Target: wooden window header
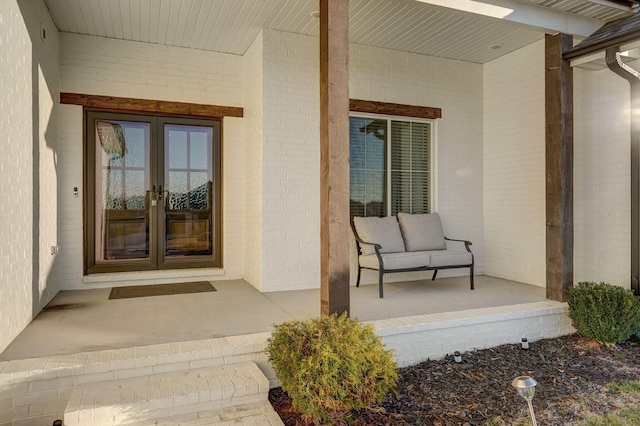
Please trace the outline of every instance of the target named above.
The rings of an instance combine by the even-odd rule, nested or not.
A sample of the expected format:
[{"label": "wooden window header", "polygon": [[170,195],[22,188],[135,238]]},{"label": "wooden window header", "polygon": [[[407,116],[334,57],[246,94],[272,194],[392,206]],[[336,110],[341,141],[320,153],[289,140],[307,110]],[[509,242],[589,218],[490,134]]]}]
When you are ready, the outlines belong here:
[{"label": "wooden window header", "polygon": [[431,119],[437,119],[442,117],[442,113],[440,108],[419,106],[381,102],[354,99],[350,99],[349,103],[350,111],[368,113],[409,117]]},{"label": "wooden window header", "polygon": [[70,93],[60,93],[60,104],[80,105],[84,107],[110,111],[117,111],[133,113],[141,113],[155,115],[167,115],[183,117],[213,118],[234,117],[243,117],[243,107],[233,107],[191,103],[116,97]]},{"label": "wooden window header", "polygon": [[[244,113],[242,107],[237,107],[167,101],[82,94],[61,92],[60,97],[60,104],[80,105],[87,108],[92,108],[101,110],[158,115],[168,115],[186,117],[211,118],[236,117],[241,118]],[[382,102],[353,99],[349,99],[349,111],[368,113],[430,119],[437,119],[443,116],[440,108]]]}]

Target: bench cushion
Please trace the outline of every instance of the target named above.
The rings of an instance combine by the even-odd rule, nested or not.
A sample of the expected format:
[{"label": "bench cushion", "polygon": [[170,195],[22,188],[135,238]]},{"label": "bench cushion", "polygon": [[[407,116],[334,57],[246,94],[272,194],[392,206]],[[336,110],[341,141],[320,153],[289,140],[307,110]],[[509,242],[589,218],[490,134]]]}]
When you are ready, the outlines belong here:
[{"label": "bench cushion", "polygon": [[[465,251],[443,250],[431,250],[429,251],[390,253],[381,254],[385,270],[404,269],[427,267],[443,267],[467,265],[471,265],[472,261],[472,253]],[[376,254],[370,255],[360,255],[359,260],[360,266],[371,269],[379,269],[379,264]]]},{"label": "bench cushion", "polygon": [[[400,252],[405,252],[405,246],[398,222],[395,216],[388,217],[354,217],[353,222],[358,235],[363,241],[380,244],[382,247],[379,252],[383,253]],[[375,254],[375,249],[372,245],[362,244],[361,247],[363,255],[368,255]]]},{"label": "bench cushion", "polygon": [[472,254],[466,251],[438,250],[433,250],[431,251],[421,252],[429,255],[431,260],[430,266],[433,267],[459,266],[460,265],[471,265],[473,261]]},{"label": "bench cushion", "polygon": [[[430,255],[425,252],[402,252],[400,253],[391,253],[381,254],[385,270],[418,268],[429,266],[430,262]],[[359,260],[360,266],[363,267],[373,269],[379,269],[379,264],[377,256],[374,254],[369,255],[360,255]]]},{"label": "bench cushion", "polygon": [[446,244],[440,218],[438,213],[424,214],[414,214],[398,213],[398,220],[402,235],[404,239],[406,250],[410,252],[417,251],[438,250],[442,250],[446,249]]}]

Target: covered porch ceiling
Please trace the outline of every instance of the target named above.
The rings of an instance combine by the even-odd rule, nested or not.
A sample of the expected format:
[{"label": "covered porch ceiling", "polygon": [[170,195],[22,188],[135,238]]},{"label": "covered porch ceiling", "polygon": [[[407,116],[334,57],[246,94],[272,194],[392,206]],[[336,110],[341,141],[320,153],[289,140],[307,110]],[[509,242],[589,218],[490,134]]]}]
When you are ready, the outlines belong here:
[{"label": "covered porch ceiling", "polygon": [[[633,15],[640,1],[616,0],[351,0],[349,18],[350,42],[475,63],[485,63],[542,39],[545,33],[563,32],[584,39],[607,22]],[[64,32],[242,55],[246,51],[262,28],[318,36],[319,20],[311,15],[319,9],[318,0],[106,0],[45,0],[58,30]]]}]

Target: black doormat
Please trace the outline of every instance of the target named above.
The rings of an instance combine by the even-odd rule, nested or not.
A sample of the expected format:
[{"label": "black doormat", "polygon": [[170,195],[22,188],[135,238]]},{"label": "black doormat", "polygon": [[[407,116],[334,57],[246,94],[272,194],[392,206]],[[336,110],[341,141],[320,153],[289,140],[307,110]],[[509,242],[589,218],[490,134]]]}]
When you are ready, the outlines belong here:
[{"label": "black doormat", "polygon": [[109,299],[119,299],[143,297],[169,295],[184,294],[217,291],[209,281],[200,281],[198,282],[178,283],[154,285],[131,286],[125,287],[113,287],[110,293]]}]

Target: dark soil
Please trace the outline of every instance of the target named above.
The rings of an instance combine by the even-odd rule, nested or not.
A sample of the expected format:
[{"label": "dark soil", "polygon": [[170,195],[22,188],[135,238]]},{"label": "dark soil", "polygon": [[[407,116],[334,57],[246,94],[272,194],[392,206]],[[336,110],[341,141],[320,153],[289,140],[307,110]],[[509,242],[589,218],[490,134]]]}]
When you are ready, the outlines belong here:
[{"label": "dark soil", "polygon": [[[495,348],[464,353],[462,363],[457,364],[451,355],[442,360],[428,361],[399,370],[400,376],[396,395],[388,394],[382,403],[365,409],[351,412],[349,423],[354,426],[373,425],[431,425],[438,426],[461,425],[526,425],[530,423],[526,402],[518,396],[511,383],[516,376],[531,375],[538,383],[533,403],[536,419],[540,425],[567,425],[591,415],[609,413],[621,407],[638,405],[639,392],[627,393],[613,390],[609,384],[640,381],[640,344],[633,340],[614,346],[604,346],[574,334],[558,338],[530,342],[530,350],[523,350],[520,345],[504,345]],[[269,398],[286,426],[309,426],[313,424],[304,422],[301,415],[292,408],[289,396],[281,388],[271,389]]]}]

